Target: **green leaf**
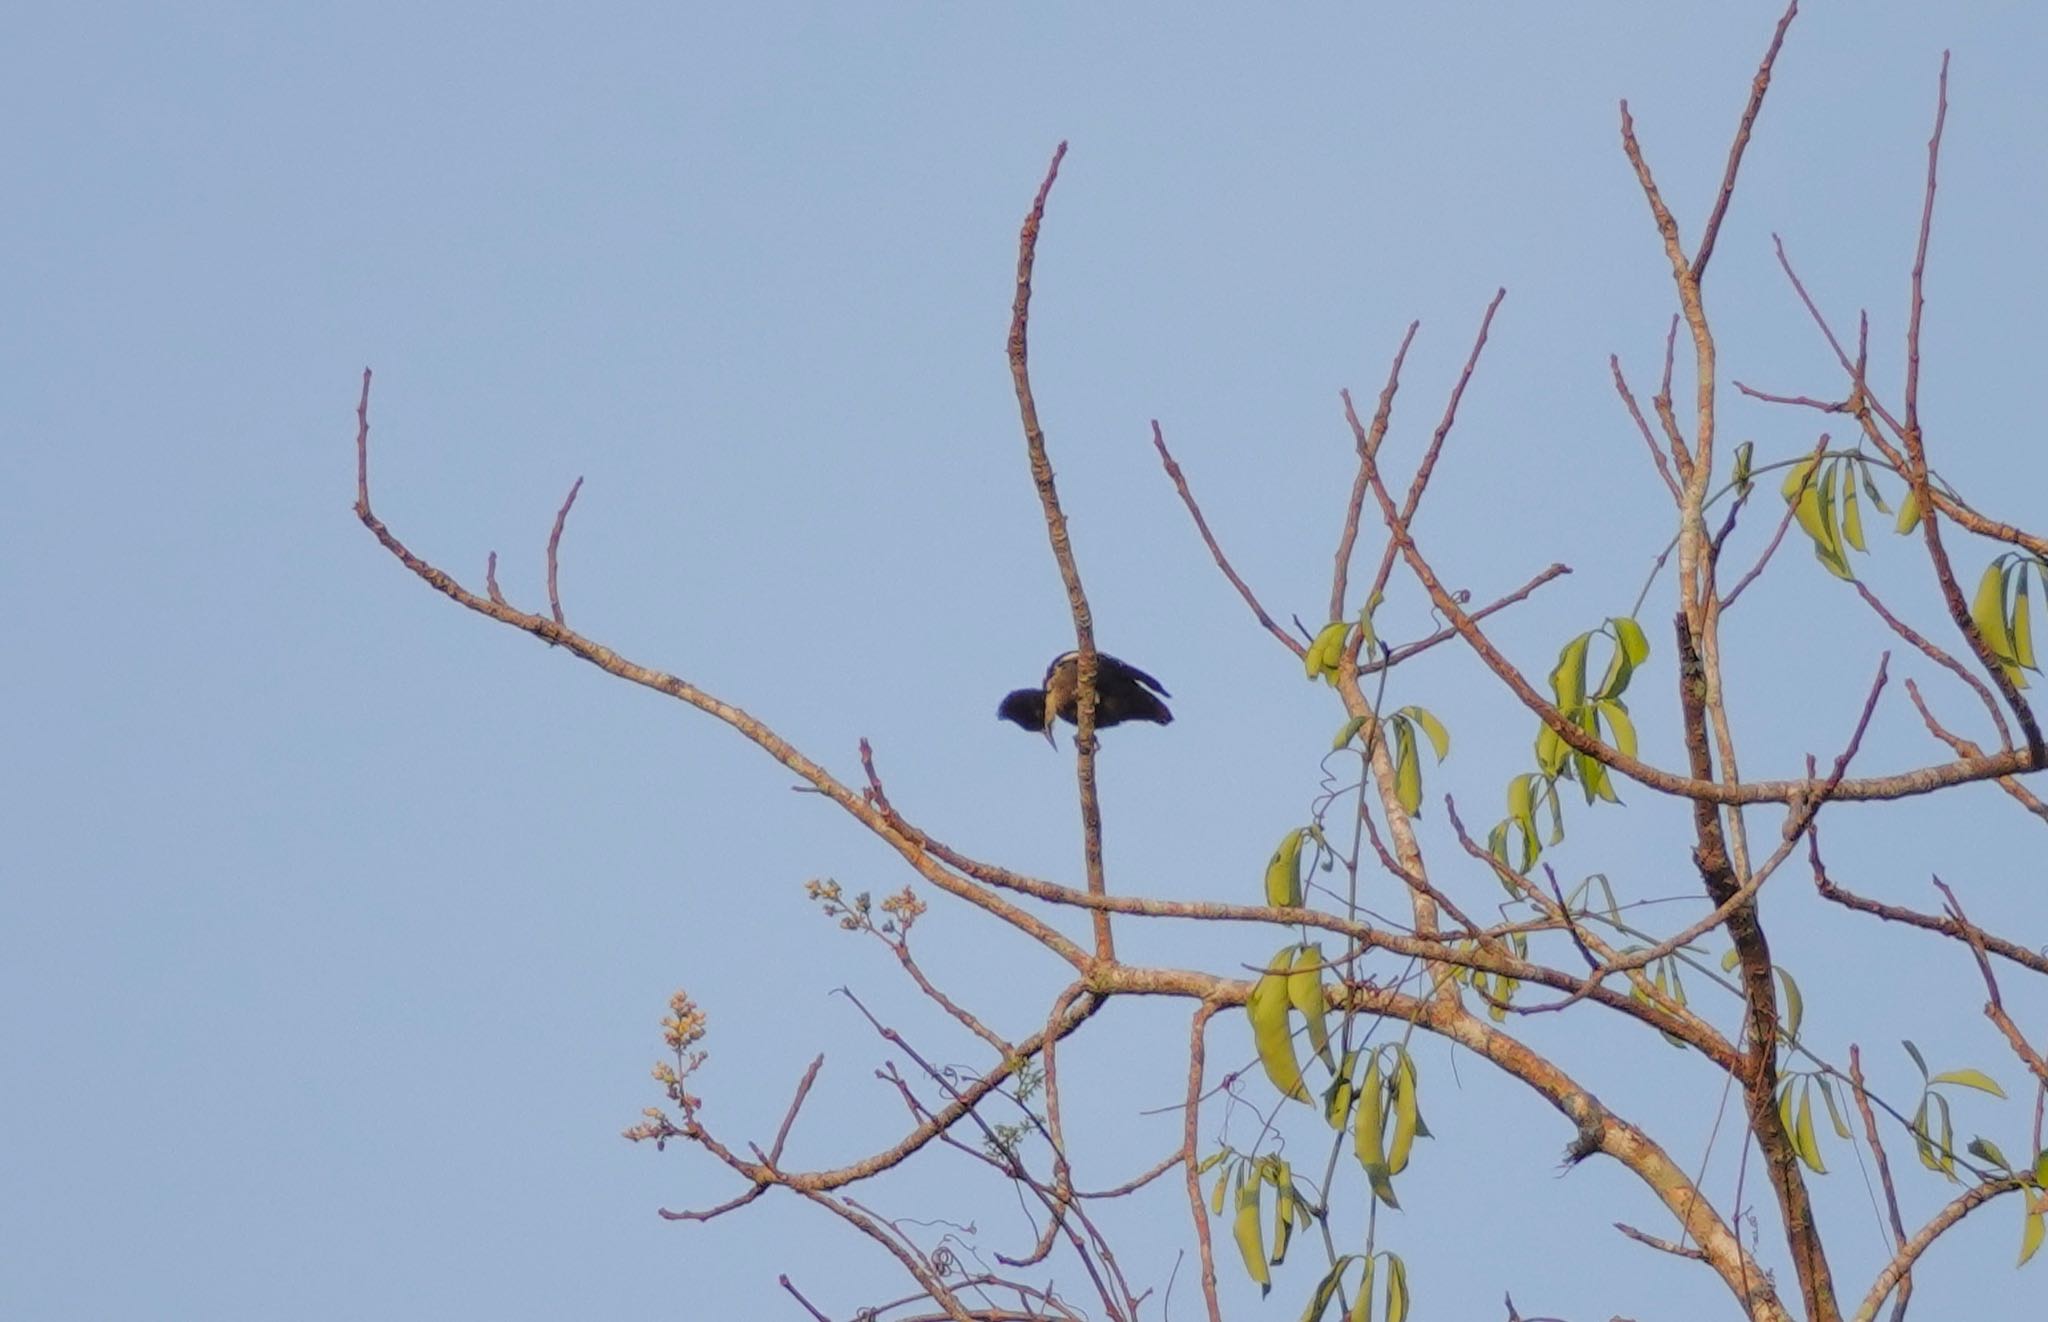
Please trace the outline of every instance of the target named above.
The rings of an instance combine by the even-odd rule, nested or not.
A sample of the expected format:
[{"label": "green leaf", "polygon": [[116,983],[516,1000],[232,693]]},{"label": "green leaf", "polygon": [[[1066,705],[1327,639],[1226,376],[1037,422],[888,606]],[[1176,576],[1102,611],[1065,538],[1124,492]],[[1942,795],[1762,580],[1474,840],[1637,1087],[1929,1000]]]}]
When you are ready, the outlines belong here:
[{"label": "green leaf", "polygon": [[1559,709],[1568,714],[1580,707],[1586,695],[1586,656],[1592,634],[1584,633],[1569,641],[1561,650],[1559,662],[1551,674],[1550,681]]},{"label": "green leaf", "polygon": [[1999,1168],[2008,1171],[2012,1169],[2002,1152],[1993,1141],[1981,1136],[1973,1139],[1966,1149],[1970,1154]]},{"label": "green leaf", "polygon": [[1417,1102],[1417,1080],[1415,1068],[1407,1051],[1403,1049],[1399,1053],[1393,1076],[1394,1125],[1387,1153],[1387,1163],[1390,1174],[1400,1174],[1407,1165],[1414,1140],[1421,1128],[1421,1119]]},{"label": "green leaf", "polygon": [[1929,1080],[1930,1084],[1950,1083],[1973,1088],[2004,1099],[2007,1095],[1991,1077],[1976,1069],[1965,1068],[1938,1073]]},{"label": "green leaf", "polygon": [[2030,624],[2030,595],[2029,572],[2032,562],[2023,561],[2019,564],[2016,574],[2016,589],[2012,599],[2011,630],[2014,658],[2018,665],[2038,672]]},{"label": "green leaf", "polygon": [[1568,764],[1572,751],[1569,747],[1550,725],[1544,724],[1539,728],[1535,748],[1536,759],[1542,774],[1549,778],[1560,774]]},{"label": "green leaf", "polygon": [[1732,971],[1740,961],[1739,951],[1732,947],[1721,956],[1721,967],[1723,971]]},{"label": "green leaf", "polygon": [[1300,873],[1300,856],[1305,830],[1296,828],[1284,835],[1269,861],[1264,880],[1265,896],[1268,905],[1279,907],[1298,907],[1302,904],[1303,894]]},{"label": "green leaf", "polygon": [[2048,1149],[2037,1154],[2037,1158],[2033,1168],[2033,1172],[2036,1185],[2048,1190]]},{"label": "green leaf", "polygon": [[[1213,1215],[1220,1216],[1223,1210],[1225,1198],[1225,1189],[1232,1171],[1226,1167],[1219,1175],[1213,1189],[1211,1199],[1211,1209]],[[1240,1170],[1239,1175],[1240,1183],[1243,1177]]]},{"label": "green leaf", "polygon": [[1437,761],[1441,762],[1447,757],[1450,747],[1450,737],[1446,728],[1436,716],[1420,706],[1410,705],[1399,709],[1398,715],[1407,716],[1419,724],[1429,739]]},{"label": "green leaf", "polygon": [[1845,1140],[1852,1140],[1853,1136],[1842,1111],[1837,1102],[1831,1082],[1827,1077],[1820,1077],[1818,1082],[1833,1128],[1838,1138]]},{"label": "green leaf", "polygon": [[1358,1291],[1346,1322],[1372,1322],[1374,1314],[1374,1297],[1376,1258],[1368,1255],[1364,1260],[1364,1265]]},{"label": "green leaf", "polygon": [[1331,745],[1331,751],[1338,751],[1347,746],[1363,727],[1369,718],[1361,715],[1350,718],[1341,729]]},{"label": "green leaf", "polygon": [[1873,476],[1872,465],[1868,460],[1857,460],[1857,469],[1860,474],[1863,490],[1879,512],[1887,514],[1892,514],[1891,508],[1886,502]]},{"label": "green leaf", "polygon": [[1902,1045],[1926,1079],[1929,1073],[1922,1054],[1910,1040],[1902,1040]]},{"label": "green leaf", "polygon": [[1281,1160],[1276,1163],[1269,1178],[1276,1190],[1274,1236],[1270,1265],[1282,1265],[1291,1240],[1294,1225],[1297,1196],[1291,1177],[1291,1170],[1287,1162]]},{"label": "green leaf", "polygon": [[2005,578],[2003,557],[1992,561],[1982,576],[1971,609],[1971,616],[1992,653],[2001,661],[2011,665],[2015,659],[2014,646],[2008,630],[2004,597]]},{"label": "green leaf", "polygon": [[1360,1052],[1356,1048],[1345,1053],[1338,1067],[1333,1073],[1332,1083],[1324,1091],[1324,1109],[1325,1119],[1333,1129],[1341,1131],[1349,1118],[1355,1093],[1352,1079]]},{"label": "green leaf", "polygon": [[1822,1160],[1812,1119],[1811,1096],[1811,1080],[1801,1090],[1797,1116],[1797,1133],[1795,1143],[1800,1159],[1816,1173],[1826,1174],[1826,1168]]},{"label": "green leaf", "polygon": [[2024,1266],[2041,1246],[2044,1236],[2044,1213],[2039,1207],[2028,1210],[2024,1218],[2021,1250],[2016,1265]]},{"label": "green leaf", "polygon": [[1386,1256],[1388,1269],[1387,1300],[1387,1322],[1406,1322],[1410,1301],[1406,1278],[1405,1265],[1400,1257],[1390,1252]]},{"label": "green leaf", "polygon": [[1330,1050],[1326,1016],[1327,1004],[1322,988],[1321,976],[1324,960],[1320,944],[1306,944],[1297,951],[1286,983],[1291,1007],[1303,1016],[1312,1048],[1327,1067],[1334,1071],[1335,1061]]},{"label": "green leaf", "polygon": [[1354,1112],[1354,1151],[1366,1174],[1374,1196],[1390,1207],[1399,1208],[1391,1184],[1391,1174],[1385,1153],[1383,1132],[1385,1115],[1386,1087],[1379,1052],[1371,1054]]},{"label": "green leaf", "polygon": [[1904,497],[1895,526],[1895,531],[1901,535],[1911,533],[1919,524],[1921,516],[1917,493],[1909,487]]},{"label": "green leaf", "polygon": [[1334,684],[1352,625],[1347,620],[1330,622],[1317,634],[1304,655],[1303,662],[1307,678],[1311,679],[1322,678]]},{"label": "green leaf", "polygon": [[1867,551],[1862,534],[1862,525],[1857,484],[1851,476],[1845,476],[1841,484],[1841,524],[1843,535],[1849,546],[1859,551]]},{"label": "green leaf", "polygon": [[1262,1299],[1270,1292],[1271,1284],[1270,1268],[1265,1255],[1260,1220],[1260,1191],[1263,1180],[1254,1178],[1241,1186],[1238,1192],[1234,1225],[1234,1238],[1249,1276],[1260,1285]]},{"label": "green leaf", "polygon": [[1597,710],[1606,721],[1611,735],[1610,742],[1624,754],[1634,758],[1637,751],[1636,731],[1625,705],[1621,701],[1610,699],[1599,699],[1595,705]]},{"label": "green leaf", "polygon": [[1299,1322],[1319,1322],[1335,1296],[1340,1284],[1342,1273],[1352,1259],[1352,1255],[1343,1255],[1336,1260],[1318,1283]]},{"label": "green leaf", "polygon": [[[1260,1060],[1269,1078],[1284,1097],[1307,1102],[1309,1095],[1303,1083],[1299,1062],[1296,1056],[1288,1016],[1290,1004],[1286,976],[1267,971],[1255,983],[1246,1006]],[[1284,948],[1274,957],[1273,966],[1288,968],[1291,951]]]},{"label": "green leaf", "polygon": [[1797,1038],[1803,1019],[1803,998],[1796,983],[1784,967],[1774,966],[1774,971],[1781,984],[1785,1000],[1785,1014],[1782,1021],[1789,1037]]},{"label": "green leaf", "polygon": [[1395,783],[1397,798],[1403,810],[1411,817],[1418,815],[1422,797],[1421,772],[1412,723],[1404,718],[1397,716],[1387,721],[1393,730],[1395,738]]}]

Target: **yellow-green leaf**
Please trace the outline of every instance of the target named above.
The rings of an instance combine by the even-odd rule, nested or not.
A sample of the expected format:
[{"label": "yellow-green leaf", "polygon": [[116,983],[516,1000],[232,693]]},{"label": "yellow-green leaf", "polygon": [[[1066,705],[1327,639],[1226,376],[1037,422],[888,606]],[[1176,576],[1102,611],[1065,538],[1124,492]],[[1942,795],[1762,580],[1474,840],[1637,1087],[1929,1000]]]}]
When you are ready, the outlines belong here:
[{"label": "yellow-green leaf", "polygon": [[1409,717],[1421,726],[1430,741],[1436,760],[1440,762],[1447,757],[1450,747],[1450,738],[1447,729],[1435,715],[1420,706],[1410,705],[1400,709],[1398,714]]},{"label": "yellow-green leaf", "polygon": [[1347,1318],[1347,1322],[1372,1322],[1374,1314],[1374,1295],[1376,1258],[1367,1255],[1364,1260],[1362,1275],[1355,1300]]},{"label": "yellow-green leaf", "polygon": [[1803,998],[1797,985],[1788,971],[1775,965],[1774,970],[1780,982],[1785,1000],[1785,1013],[1781,1018],[1788,1036],[1796,1038],[1803,1022]]},{"label": "yellow-green leaf", "polygon": [[[1288,1018],[1290,1006],[1286,977],[1269,971],[1257,980],[1247,1002],[1247,1010],[1260,1060],[1269,1078],[1284,1097],[1306,1102],[1309,1098],[1295,1052]],[[1284,949],[1274,957],[1274,965],[1286,967],[1290,952]]]},{"label": "yellow-green leaf", "polygon": [[2030,562],[2021,562],[2016,574],[2016,588],[2012,601],[2011,630],[2014,658],[2019,666],[2038,671],[2033,641],[2031,636],[2030,609],[2031,592],[2029,578]]},{"label": "yellow-green leaf", "polygon": [[1970,1154],[2005,1170],[2011,1170],[2010,1165],[2002,1152],[1994,1142],[1981,1136],[1973,1139],[1966,1149]]},{"label": "yellow-green leaf", "polygon": [[1746,441],[1738,445],[1735,449],[1732,481],[1738,497],[1747,497],[1752,487],[1752,474],[1754,442]]},{"label": "yellow-green leaf", "polygon": [[1351,742],[1368,720],[1367,716],[1361,715],[1349,719],[1332,742],[1331,748],[1333,752],[1342,749]]},{"label": "yellow-green leaf", "polygon": [[1399,1256],[1389,1253],[1387,1257],[1388,1274],[1387,1297],[1387,1322],[1406,1322],[1410,1301],[1406,1279],[1405,1264]]},{"label": "yellow-green leaf", "polygon": [[1274,852],[1265,873],[1265,895],[1267,904],[1279,907],[1298,907],[1302,902],[1302,888],[1300,874],[1300,855],[1305,831],[1296,827],[1284,836]]},{"label": "yellow-green leaf", "polygon": [[1332,1128],[1341,1131],[1349,1118],[1354,1095],[1354,1086],[1352,1080],[1359,1054],[1357,1048],[1345,1053],[1336,1070],[1331,1083],[1324,1091],[1324,1112],[1326,1120]]},{"label": "yellow-green leaf", "polygon": [[1551,674],[1550,679],[1558,708],[1569,714],[1583,703],[1586,691],[1585,661],[1591,635],[1587,633],[1575,637],[1561,649],[1559,662]]},{"label": "yellow-green leaf", "polygon": [[1387,1152],[1387,1163],[1390,1174],[1400,1174],[1407,1165],[1414,1140],[1419,1131],[1421,1122],[1417,1099],[1417,1081],[1415,1068],[1407,1052],[1401,1050],[1393,1075],[1394,1124]]},{"label": "yellow-green leaf", "polygon": [[2007,625],[2004,597],[2004,567],[2000,560],[1994,560],[1982,575],[1971,609],[1972,618],[1993,654],[2003,662],[2014,662],[2014,649]]},{"label": "yellow-green leaf", "polygon": [[1908,534],[1917,527],[1921,516],[1917,493],[1909,487],[1904,497],[1895,525],[1895,531],[1900,534]]},{"label": "yellow-green leaf", "polygon": [[1411,816],[1418,815],[1422,797],[1422,784],[1418,753],[1411,721],[1396,716],[1389,721],[1395,736],[1395,783],[1397,798],[1404,812]]},{"label": "yellow-green leaf", "polygon": [[1868,550],[1863,541],[1862,527],[1857,484],[1851,476],[1845,476],[1842,482],[1841,513],[1841,524],[1843,535],[1849,545],[1860,552]]},{"label": "yellow-green leaf", "polygon": [[[1211,1209],[1213,1215],[1220,1216],[1223,1211],[1226,1187],[1231,1174],[1231,1170],[1227,1168],[1218,1174],[1211,1196]],[[1242,1179],[1241,1171],[1238,1178]]]},{"label": "yellow-green leaf", "polygon": [[1367,1176],[1374,1195],[1389,1207],[1399,1207],[1394,1196],[1384,1147],[1385,1083],[1378,1051],[1371,1056],[1354,1111],[1354,1150]]},{"label": "yellow-green leaf", "polygon": [[1798,1108],[1795,1146],[1802,1161],[1817,1173],[1826,1173],[1826,1168],[1822,1160],[1813,1123],[1811,1103],[1811,1080],[1801,1090]]},{"label": "yellow-green leaf", "polygon": [[2007,1095],[1996,1081],[1981,1071],[1971,1068],[1943,1071],[1930,1079],[1931,1084],[1951,1083],[1972,1088],[2003,1098]]},{"label": "yellow-green leaf", "polygon": [[1259,1215],[1261,1180],[1254,1178],[1241,1186],[1238,1192],[1234,1228],[1234,1238],[1248,1274],[1260,1285],[1262,1298],[1271,1291],[1270,1268],[1265,1256]]},{"label": "yellow-green leaf", "polygon": [[1637,740],[1635,728],[1624,703],[1613,699],[1601,699],[1596,702],[1596,709],[1606,721],[1611,735],[1610,743],[1621,752],[1631,757],[1635,757],[1637,750]]},{"label": "yellow-green leaf", "polygon": [[1327,1005],[1322,989],[1321,976],[1324,960],[1321,945],[1307,943],[1296,952],[1287,982],[1288,996],[1292,1008],[1303,1016],[1312,1048],[1327,1067],[1334,1070],[1335,1062],[1330,1050],[1326,1019]]},{"label": "yellow-green leaf", "polygon": [[2041,1209],[2033,1208],[2028,1211],[2024,1218],[2022,1246],[2016,1265],[2024,1266],[2041,1246],[2044,1236],[2044,1216]]}]

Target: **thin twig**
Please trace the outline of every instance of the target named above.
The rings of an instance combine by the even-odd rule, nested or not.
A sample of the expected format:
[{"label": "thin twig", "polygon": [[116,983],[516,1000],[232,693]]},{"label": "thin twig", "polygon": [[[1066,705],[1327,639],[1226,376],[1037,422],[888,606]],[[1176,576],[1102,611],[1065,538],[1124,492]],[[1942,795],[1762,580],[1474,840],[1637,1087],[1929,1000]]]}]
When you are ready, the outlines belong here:
[{"label": "thin twig", "polygon": [[1182,470],[1167,447],[1157,419],[1152,422],[1153,442],[1162,460],[1167,474],[1193,519],[1198,531],[1218,566],[1252,611],[1261,625],[1284,646],[1298,656],[1305,655],[1306,647],[1272,619],[1252,590],[1236,572],[1208,526],[1207,522],[1187,483]]},{"label": "thin twig", "polygon": [[558,585],[558,564],[559,548],[568,515],[575,502],[584,480],[580,475],[575,480],[566,497],[556,514],[546,548],[546,566],[547,588],[552,617],[557,626],[564,626],[566,622],[560,600]]},{"label": "thin twig", "polygon": [[[1354,432],[1359,464],[1346,509],[1346,515],[1335,557],[1329,621],[1347,619],[1345,599],[1351,558],[1357,535],[1367,486],[1366,467],[1375,464],[1390,421],[1393,402],[1399,387],[1400,375],[1406,355],[1420,326],[1419,320],[1410,323],[1392,362],[1369,428],[1359,430],[1348,390],[1341,392]],[[1369,598],[1364,608],[1370,612]]]}]

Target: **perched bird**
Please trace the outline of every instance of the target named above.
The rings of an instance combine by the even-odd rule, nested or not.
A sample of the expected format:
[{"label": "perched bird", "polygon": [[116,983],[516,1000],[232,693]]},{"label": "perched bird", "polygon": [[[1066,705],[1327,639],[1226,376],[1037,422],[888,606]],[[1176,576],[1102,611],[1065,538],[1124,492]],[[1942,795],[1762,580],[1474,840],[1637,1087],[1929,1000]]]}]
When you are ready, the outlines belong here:
[{"label": "perched bird", "polygon": [[[1164,725],[1172,722],[1172,713],[1159,698],[1171,695],[1154,677],[1106,653],[1097,652],[1095,726],[1101,729],[1131,720],[1145,720]],[[1048,667],[1042,687],[1011,691],[998,707],[998,718],[1044,734],[1050,743],[1055,717],[1076,725],[1079,693],[1078,652],[1069,651],[1055,658]]]}]

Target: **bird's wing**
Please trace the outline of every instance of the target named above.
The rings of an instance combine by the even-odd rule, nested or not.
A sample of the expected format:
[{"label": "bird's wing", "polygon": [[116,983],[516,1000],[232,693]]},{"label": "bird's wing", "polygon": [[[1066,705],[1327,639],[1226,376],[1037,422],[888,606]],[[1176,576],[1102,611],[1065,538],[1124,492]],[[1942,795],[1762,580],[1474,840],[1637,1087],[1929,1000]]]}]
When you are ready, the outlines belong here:
[{"label": "bird's wing", "polygon": [[1158,681],[1147,673],[1138,668],[1106,654],[1100,654],[1103,661],[1127,674],[1132,678],[1161,696],[1170,697],[1170,692]]}]

